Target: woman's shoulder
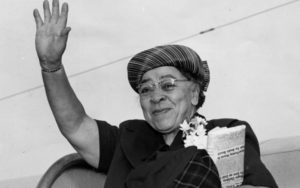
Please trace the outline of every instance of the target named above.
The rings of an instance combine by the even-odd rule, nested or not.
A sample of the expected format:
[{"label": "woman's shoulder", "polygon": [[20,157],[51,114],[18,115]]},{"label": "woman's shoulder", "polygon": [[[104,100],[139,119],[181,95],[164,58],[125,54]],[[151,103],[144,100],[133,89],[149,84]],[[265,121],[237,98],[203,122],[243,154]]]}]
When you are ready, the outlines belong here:
[{"label": "woman's shoulder", "polygon": [[258,140],[253,130],[250,125],[247,121],[231,118],[222,118],[218,119],[214,119],[207,121],[208,123],[206,127],[206,128],[208,132],[211,130],[216,127],[228,127],[228,128],[237,126],[241,125],[245,125],[246,127],[246,133],[245,131],[246,141],[247,145],[252,145],[256,151],[260,152],[258,141]]}]

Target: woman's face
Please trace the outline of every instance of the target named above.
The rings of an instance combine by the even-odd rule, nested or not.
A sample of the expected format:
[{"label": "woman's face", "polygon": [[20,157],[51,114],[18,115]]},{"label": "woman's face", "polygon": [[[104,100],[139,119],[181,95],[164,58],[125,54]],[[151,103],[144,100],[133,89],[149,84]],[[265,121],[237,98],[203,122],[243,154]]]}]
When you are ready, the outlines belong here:
[{"label": "woman's face", "polygon": [[[140,88],[140,102],[143,112],[146,121],[156,130],[162,133],[170,133],[178,129],[179,125],[186,119],[189,119],[195,112],[195,106],[198,102],[199,87],[191,81],[187,81],[187,80],[175,67],[167,66],[157,68],[153,69],[145,73],[142,78],[141,83],[143,83]],[[170,84],[172,79],[180,80],[174,82],[174,85]]]}]

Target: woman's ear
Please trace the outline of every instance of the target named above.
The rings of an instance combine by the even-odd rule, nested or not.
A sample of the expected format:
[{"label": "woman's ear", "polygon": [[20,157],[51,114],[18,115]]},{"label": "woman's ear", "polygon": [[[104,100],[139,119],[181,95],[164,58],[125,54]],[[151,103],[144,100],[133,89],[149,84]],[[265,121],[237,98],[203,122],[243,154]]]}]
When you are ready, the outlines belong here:
[{"label": "woman's ear", "polygon": [[199,100],[200,88],[198,84],[194,84],[194,85],[192,89],[192,96],[191,101],[192,105],[196,106],[198,104]]}]

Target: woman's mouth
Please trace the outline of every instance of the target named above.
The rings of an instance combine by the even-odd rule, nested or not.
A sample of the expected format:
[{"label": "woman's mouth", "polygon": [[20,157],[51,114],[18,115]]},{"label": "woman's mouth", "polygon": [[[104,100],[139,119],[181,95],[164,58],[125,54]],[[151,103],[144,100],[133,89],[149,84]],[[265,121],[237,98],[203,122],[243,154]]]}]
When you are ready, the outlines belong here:
[{"label": "woman's mouth", "polygon": [[152,115],[156,115],[155,116],[167,113],[168,112],[172,109],[169,108],[163,108],[161,109],[157,109],[152,111]]}]

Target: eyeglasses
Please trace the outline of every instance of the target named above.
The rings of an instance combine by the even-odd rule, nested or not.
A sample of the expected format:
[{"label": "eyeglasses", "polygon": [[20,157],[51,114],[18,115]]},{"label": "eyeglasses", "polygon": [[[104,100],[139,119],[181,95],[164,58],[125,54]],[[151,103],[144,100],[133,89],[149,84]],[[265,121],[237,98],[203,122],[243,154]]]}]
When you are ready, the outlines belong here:
[{"label": "eyeglasses", "polygon": [[181,80],[173,78],[165,78],[157,82],[150,81],[143,83],[139,84],[137,88],[138,92],[141,96],[148,96],[152,93],[153,93],[156,87],[159,87],[162,91],[167,92],[173,91],[176,87],[177,87],[176,82],[181,82],[190,81],[188,80]]}]

